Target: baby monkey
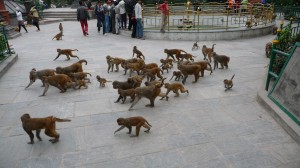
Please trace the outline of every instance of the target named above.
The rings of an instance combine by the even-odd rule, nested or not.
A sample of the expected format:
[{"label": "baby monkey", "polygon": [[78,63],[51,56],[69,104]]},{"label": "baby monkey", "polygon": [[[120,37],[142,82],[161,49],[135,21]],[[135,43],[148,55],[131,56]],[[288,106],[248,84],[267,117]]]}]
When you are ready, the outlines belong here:
[{"label": "baby monkey", "polygon": [[113,81],[108,81],[104,78],[102,78],[98,75],[97,74],[96,78],[98,82],[99,82],[101,87],[105,87],[105,83],[107,82],[111,82]]},{"label": "baby monkey", "polygon": [[230,80],[226,79],[224,81],[224,85],[226,89],[225,90],[226,92],[229,88],[230,90],[233,86],[233,81],[232,81],[235,75],[235,73]]},{"label": "baby monkey", "polygon": [[192,52],[194,49],[198,49],[199,47],[197,43],[199,42],[197,41],[193,44],[192,48]]},{"label": "baby monkey", "polygon": [[[136,54],[137,58],[144,59],[145,61],[145,57],[142,53],[142,52],[138,50],[136,46],[134,46],[133,49],[133,54],[132,59],[134,56],[134,54]],[[141,58],[142,55],[143,58]]]},{"label": "baby monkey", "polygon": [[136,126],[136,135],[131,135],[131,137],[138,137],[139,135],[140,129],[142,126],[146,128],[147,128],[147,130],[143,132],[149,133],[150,129],[150,127],[152,127],[146,119],[140,116],[135,116],[137,117],[122,118],[118,118],[117,121],[118,125],[122,126],[114,132],[114,134],[119,131],[126,127],[129,129],[128,135],[129,134],[131,134],[132,128],[132,126]]}]

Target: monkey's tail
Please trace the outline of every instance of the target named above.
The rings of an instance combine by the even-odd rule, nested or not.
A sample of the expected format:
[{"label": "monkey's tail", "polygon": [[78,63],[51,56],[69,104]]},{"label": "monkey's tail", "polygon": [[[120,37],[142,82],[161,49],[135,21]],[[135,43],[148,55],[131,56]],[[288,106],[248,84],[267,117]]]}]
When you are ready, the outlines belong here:
[{"label": "monkey's tail", "polygon": [[146,119],[145,122],[151,127],[153,126],[151,125],[150,124]]},{"label": "monkey's tail", "polygon": [[230,57],[228,57],[228,63],[230,61]]},{"label": "monkey's tail", "polygon": [[91,76],[93,76],[89,73],[84,73],[90,75]]},{"label": "monkey's tail", "polygon": [[184,54],[188,54],[186,51],[182,50],[179,51],[186,53]]},{"label": "monkey's tail", "polygon": [[232,81],[233,79],[235,75],[236,74],[234,74],[231,79]]},{"label": "monkey's tail", "polygon": [[81,63],[85,62],[87,66],[87,61],[84,59],[81,60],[77,62],[83,64]]},{"label": "monkey's tail", "polygon": [[73,49],[75,50],[71,50],[74,51],[80,51],[77,49]]},{"label": "monkey's tail", "polygon": [[214,45],[215,45],[217,44],[213,44],[212,47],[212,51],[214,51]]},{"label": "monkey's tail", "polygon": [[111,81],[105,81],[108,82],[113,82]]},{"label": "monkey's tail", "polygon": [[62,119],[55,117],[54,116],[55,121],[60,122],[70,122],[72,120],[68,119]]}]

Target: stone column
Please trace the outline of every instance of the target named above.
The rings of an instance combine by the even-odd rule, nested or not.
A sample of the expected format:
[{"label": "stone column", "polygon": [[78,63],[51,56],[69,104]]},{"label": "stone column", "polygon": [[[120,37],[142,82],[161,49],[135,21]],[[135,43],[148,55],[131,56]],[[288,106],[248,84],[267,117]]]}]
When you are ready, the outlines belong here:
[{"label": "stone column", "polygon": [[9,12],[7,11],[5,7],[4,0],[0,0],[0,13],[1,15],[5,20],[7,24],[10,24],[10,19]]}]

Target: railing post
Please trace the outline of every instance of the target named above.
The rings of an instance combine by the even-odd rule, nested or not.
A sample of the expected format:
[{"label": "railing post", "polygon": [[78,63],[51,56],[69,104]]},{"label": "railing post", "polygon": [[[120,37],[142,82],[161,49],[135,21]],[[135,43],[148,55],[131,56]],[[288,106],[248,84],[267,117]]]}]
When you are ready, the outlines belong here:
[{"label": "railing post", "polygon": [[[199,33],[200,27],[200,13],[199,9],[197,9],[198,21],[198,28],[197,29]],[[199,7],[198,6],[198,8],[199,8]]]},{"label": "railing post", "polygon": [[229,10],[225,11],[227,12],[227,16],[225,17],[227,17],[226,26],[226,31],[228,31],[228,20],[229,14]]}]

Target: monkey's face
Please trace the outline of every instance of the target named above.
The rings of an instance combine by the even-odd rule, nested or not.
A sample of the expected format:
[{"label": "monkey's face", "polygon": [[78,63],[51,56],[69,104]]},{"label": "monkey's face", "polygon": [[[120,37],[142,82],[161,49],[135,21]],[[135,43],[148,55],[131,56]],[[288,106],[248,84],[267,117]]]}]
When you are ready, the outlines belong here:
[{"label": "monkey's face", "polygon": [[57,74],[62,73],[62,67],[56,67],[56,73],[59,73]]},{"label": "monkey's face", "polygon": [[118,125],[124,125],[125,123],[125,122],[124,118],[118,118],[117,121]]},{"label": "monkey's face", "polygon": [[62,49],[57,49],[57,52],[60,52],[61,50]]},{"label": "monkey's face", "polygon": [[133,49],[136,49],[138,47],[134,46]]},{"label": "monkey's face", "polygon": [[27,112],[26,114],[23,114],[20,119],[21,119],[22,123],[23,121],[24,123],[25,119],[30,119],[30,116]]},{"label": "monkey's face", "polygon": [[118,89],[119,83],[118,81],[114,81],[112,84],[114,89]]},{"label": "monkey's face", "polygon": [[164,84],[165,88],[167,88],[171,85],[168,83],[166,83]]},{"label": "monkey's face", "polygon": [[111,58],[108,54],[108,56],[106,56],[106,59],[109,60]]},{"label": "monkey's face", "polygon": [[203,45],[203,48],[206,48],[206,45]]}]

